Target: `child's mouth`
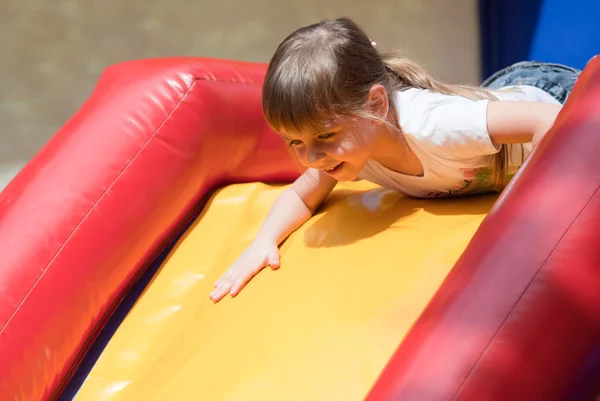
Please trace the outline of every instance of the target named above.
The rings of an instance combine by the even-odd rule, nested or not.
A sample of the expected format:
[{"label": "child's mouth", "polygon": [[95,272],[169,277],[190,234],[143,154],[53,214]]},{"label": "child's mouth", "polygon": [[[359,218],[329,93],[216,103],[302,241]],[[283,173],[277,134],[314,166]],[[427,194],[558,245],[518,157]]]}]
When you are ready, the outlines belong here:
[{"label": "child's mouth", "polygon": [[340,163],[333,167],[329,169],[325,169],[325,171],[329,173],[333,173],[337,171],[341,168],[344,163],[345,162],[340,162]]}]

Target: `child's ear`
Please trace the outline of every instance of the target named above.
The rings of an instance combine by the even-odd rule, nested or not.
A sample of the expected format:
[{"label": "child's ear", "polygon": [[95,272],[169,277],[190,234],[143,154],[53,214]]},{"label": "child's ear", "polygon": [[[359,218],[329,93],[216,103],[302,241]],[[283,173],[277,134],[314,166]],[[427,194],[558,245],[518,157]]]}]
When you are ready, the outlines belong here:
[{"label": "child's ear", "polygon": [[385,121],[387,118],[389,110],[389,105],[387,91],[381,84],[376,84],[371,87],[369,91],[368,106],[370,112],[383,121]]}]

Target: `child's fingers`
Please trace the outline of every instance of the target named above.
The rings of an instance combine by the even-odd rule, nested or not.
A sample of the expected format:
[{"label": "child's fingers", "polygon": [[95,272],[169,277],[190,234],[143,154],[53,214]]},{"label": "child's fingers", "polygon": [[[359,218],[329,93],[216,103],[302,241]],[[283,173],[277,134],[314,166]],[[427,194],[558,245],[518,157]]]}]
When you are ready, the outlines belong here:
[{"label": "child's fingers", "polygon": [[218,287],[221,282],[223,282],[224,278],[225,278],[227,273],[223,274],[217,281],[215,281],[213,285],[215,288]]},{"label": "child's fingers", "polygon": [[231,282],[226,280],[222,280],[215,289],[211,292],[210,296],[211,300],[216,301],[218,301],[224,297],[229,291],[231,287]]},{"label": "child's fingers", "polygon": [[247,283],[253,276],[254,275],[249,272],[246,273],[246,274],[237,278],[234,282],[231,288],[230,293],[232,296],[236,296],[239,292]]},{"label": "child's fingers", "polygon": [[269,255],[268,259],[268,263],[271,268],[274,269],[278,269],[280,266],[280,261],[279,254],[276,252],[272,253],[274,254]]},{"label": "child's fingers", "polygon": [[228,289],[226,288],[218,288],[218,289],[212,292],[210,296],[210,298],[212,301],[217,302],[221,300],[228,292]]},{"label": "child's fingers", "polygon": [[238,269],[231,269],[224,274],[217,282],[215,285],[215,290],[211,293],[210,297],[213,301],[217,301],[221,299],[229,293],[233,296],[239,291],[252,276],[251,272],[247,270],[242,270]]},{"label": "child's fingers", "polygon": [[217,287],[222,283],[226,281],[232,281],[230,277],[230,269],[224,274],[214,283],[214,287],[216,288]]},{"label": "child's fingers", "polygon": [[[228,293],[232,296],[236,296],[245,286],[249,282],[252,277],[268,264],[274,269],[279,268],[279,253],[275,251],[268,254],[267,258],[261,259],[261,262],[242,265],[243,264],[237,262],[220,278],[214,283],[214,290],[211,292],[210,297],[213,301],[217,301],[223,298]],[[254,266],[254,268],[248,268],[248,266]]]}]

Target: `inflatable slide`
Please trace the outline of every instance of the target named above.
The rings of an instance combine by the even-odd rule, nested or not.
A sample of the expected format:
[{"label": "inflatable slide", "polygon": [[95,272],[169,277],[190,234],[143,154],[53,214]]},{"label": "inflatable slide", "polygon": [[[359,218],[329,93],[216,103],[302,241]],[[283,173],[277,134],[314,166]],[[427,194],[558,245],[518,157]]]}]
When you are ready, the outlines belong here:
[{"label": "inflatable slide", "polygon": [[80,401],[297,400],[507,401],[593,400],[600,389],[600,61],[591,60],[552,129],[501,195],[419,201],[362,181],[340,185],[313,218],[281,245],[281,268],[262,272],[237,296],[214,303],[208,298],[214,282],[250,242],[277,195],[300,173],[283,144],[262,118],[260,95],[266,64],[198,58],[169,58],[125,62],[106,69],[92,95],[0,195],[0,393],[1,401],[74,400]]}]

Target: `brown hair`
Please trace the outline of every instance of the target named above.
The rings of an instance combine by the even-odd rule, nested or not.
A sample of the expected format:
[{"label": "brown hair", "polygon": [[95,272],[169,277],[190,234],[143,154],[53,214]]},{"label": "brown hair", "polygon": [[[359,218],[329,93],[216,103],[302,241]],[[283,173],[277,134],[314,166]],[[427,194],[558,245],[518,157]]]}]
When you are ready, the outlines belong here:
[{"label": "brown hair", "polygon": [[[263,111],[269,124],[278,132],[283,128],[297,131],[308,128],[319,130],[324,120],[343,115],[357,115],[373,119],[365,110],[370,88],[376,84],[380,84],[387,90],[390,105],[394,91],[412,88],[427,89],[442,94],[462,96],[474,100],[483,99],[498,100],[493,94],[480,87],[446,84],[434,78],[422,67],[415,62],[395,54],[380,54],[362,29],[350,19],[340,18],[332,20],[326,20],[296,30],[279,45],[268,66],[262,93]],[[495,155],[492,167],[494,189],[500,191],[505,187],[507,179],[508,147],[503,144],[501,150]],[[399,130],[398,119],[394,107],[389,108],[394,129]]]}]

